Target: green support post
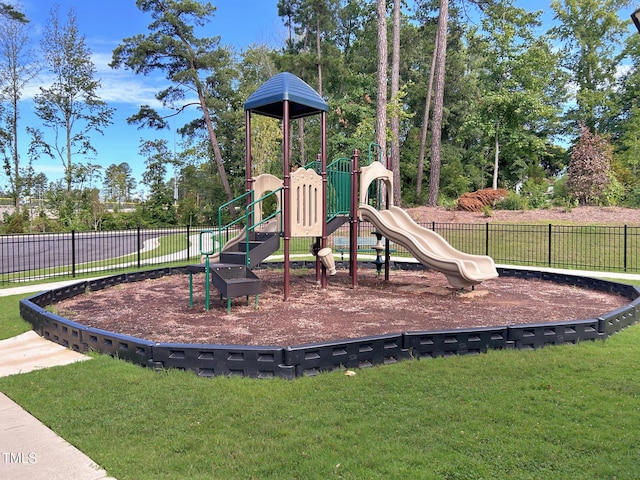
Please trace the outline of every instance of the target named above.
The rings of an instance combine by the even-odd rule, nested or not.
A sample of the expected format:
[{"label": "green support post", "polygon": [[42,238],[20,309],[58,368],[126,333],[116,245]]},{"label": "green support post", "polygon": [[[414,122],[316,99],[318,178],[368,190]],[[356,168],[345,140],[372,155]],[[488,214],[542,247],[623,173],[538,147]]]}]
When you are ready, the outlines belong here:
[{"label": "green support post", "polygon": [[[200,254],[205,256],[205,308],[208,312],[210,308],[210,294],[209,290],[210,284],[210,274],[209,255],[213,254],[215,250],[215,246],[214,233],[212,230],[204,230],[200,232],[199,241]],[[211,241],[211,247],[205,251],[203,248],[203,234],[209,234]]]}]

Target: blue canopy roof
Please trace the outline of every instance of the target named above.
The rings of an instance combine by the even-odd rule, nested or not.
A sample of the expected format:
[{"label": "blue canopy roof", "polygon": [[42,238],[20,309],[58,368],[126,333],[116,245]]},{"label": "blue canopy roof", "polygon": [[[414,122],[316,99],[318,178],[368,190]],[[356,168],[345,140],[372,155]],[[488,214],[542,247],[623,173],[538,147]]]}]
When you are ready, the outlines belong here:
[{"label": "blue canopy roof", "polygon": [[289,117],[293,119],[320,113],[322,111],[328,111],[328,106],[316,91],[298,77],[288,72],[284,72],[273,76],[254,92],[245,102],[244,108],[263,115],[282,119],[284,115],[283,109],[284,101],[289,100]]}]

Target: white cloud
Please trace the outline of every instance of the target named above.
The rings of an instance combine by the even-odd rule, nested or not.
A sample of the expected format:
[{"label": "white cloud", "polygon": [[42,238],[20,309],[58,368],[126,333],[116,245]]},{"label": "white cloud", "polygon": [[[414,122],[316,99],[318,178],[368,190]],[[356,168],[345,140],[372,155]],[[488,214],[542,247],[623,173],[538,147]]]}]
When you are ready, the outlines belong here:
[{"label": "white cloud", "polygon": [[[101,86],[98,93],[101,99],[108,103],[117,103],[137,106],[144,105],[149,105],[155,108],[161,108],[161,104],[156,100],[155,95],[158,91],[165,88],[167,81],[156,76],[146,76],[136,75],[130,71],[121,69],[113,69],[107,65],[112,60],[109,54],[92,54],[92,60],[96,67],[96,79],[100,81]],[[32,100],[35,95],[40,93],[40,86],[50,86],[54,79],[52,75],[45,72],[37,76],[23,91],[22,100]]]}]

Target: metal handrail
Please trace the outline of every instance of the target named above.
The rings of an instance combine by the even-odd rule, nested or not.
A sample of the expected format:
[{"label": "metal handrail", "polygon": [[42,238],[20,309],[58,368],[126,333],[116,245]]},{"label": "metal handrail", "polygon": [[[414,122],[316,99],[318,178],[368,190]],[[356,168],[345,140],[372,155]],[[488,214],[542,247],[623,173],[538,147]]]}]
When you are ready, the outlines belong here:
[{"label": "metal handrail", "polygon": [[[257,200],[253,198],[255,190],[251,190],[228,202],[220,206],[218,210],[218,229],[220,253],[223,247],[222,238],[222,232],[234,225],[244,220],[245,228],[245,264],[249,268],[250,260],[249,253],[250,247],[249,243],[250,233],[254,231],[259,226],[263,224],[282,213],[282,209],[278,209],[273,213],[259,222],[254,224],[252,220],[254,217],[254,209],[255,205],[262,202],[268,198],[282,192],[283,188],[281,187],[264,195]],[[246,206],[245,214],[239,217],[226,225],[222,226],[222,210],[228,207],[234,203],[241,200],[246,199],[247,195],[251,197],[251,201]],[[280,230],[282,230],[282,217],[280,223]]]},{"label": "metal handrail", "polygon": [[368,165],[370,165],[373,163],[372,156],[373,150],[376,146],[378,149],[378,157],[377,161],[379,161],[384,164],[385,162],[382,161],[382,148],[379,144],[375,142],[371,142],[368,146]]}]

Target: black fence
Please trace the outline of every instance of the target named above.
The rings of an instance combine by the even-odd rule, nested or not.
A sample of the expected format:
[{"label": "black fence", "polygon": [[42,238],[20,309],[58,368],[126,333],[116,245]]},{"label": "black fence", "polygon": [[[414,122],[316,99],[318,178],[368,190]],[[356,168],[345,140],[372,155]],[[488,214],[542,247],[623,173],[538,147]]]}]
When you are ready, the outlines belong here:
[{"label": "black fence", "polygon": [[[95,275],[103,275],[110,272],[137,269],[154,265],[199,263],[202,242],[213,241],[215,228],[208,226],[155,229],[141,229],[101,232],[77,232],[54,234],[0,235],[0,285],[39,280],[44,278]],[[421,225],[441,235],[454,247],[467,253],[489,255],[499,264],[600,271],[640,273],[640,226],[572,226],[545,224],[525,225],[488,223],[476,224],[429,223]],[[359,226],[360,255],[374,255],[374,226],[362,222]],[[344,240],[349,234],[346,224],[327,240],[336,253],[343,256],[349,254],[344,249]],[[292,239],[290,250],[293,255],[308,256],[312,238]],[[391,245],[392,256],[410,258],[410,253],[401,245]],[[230,239],[236,231],[225,231],[224,239]]]}]

